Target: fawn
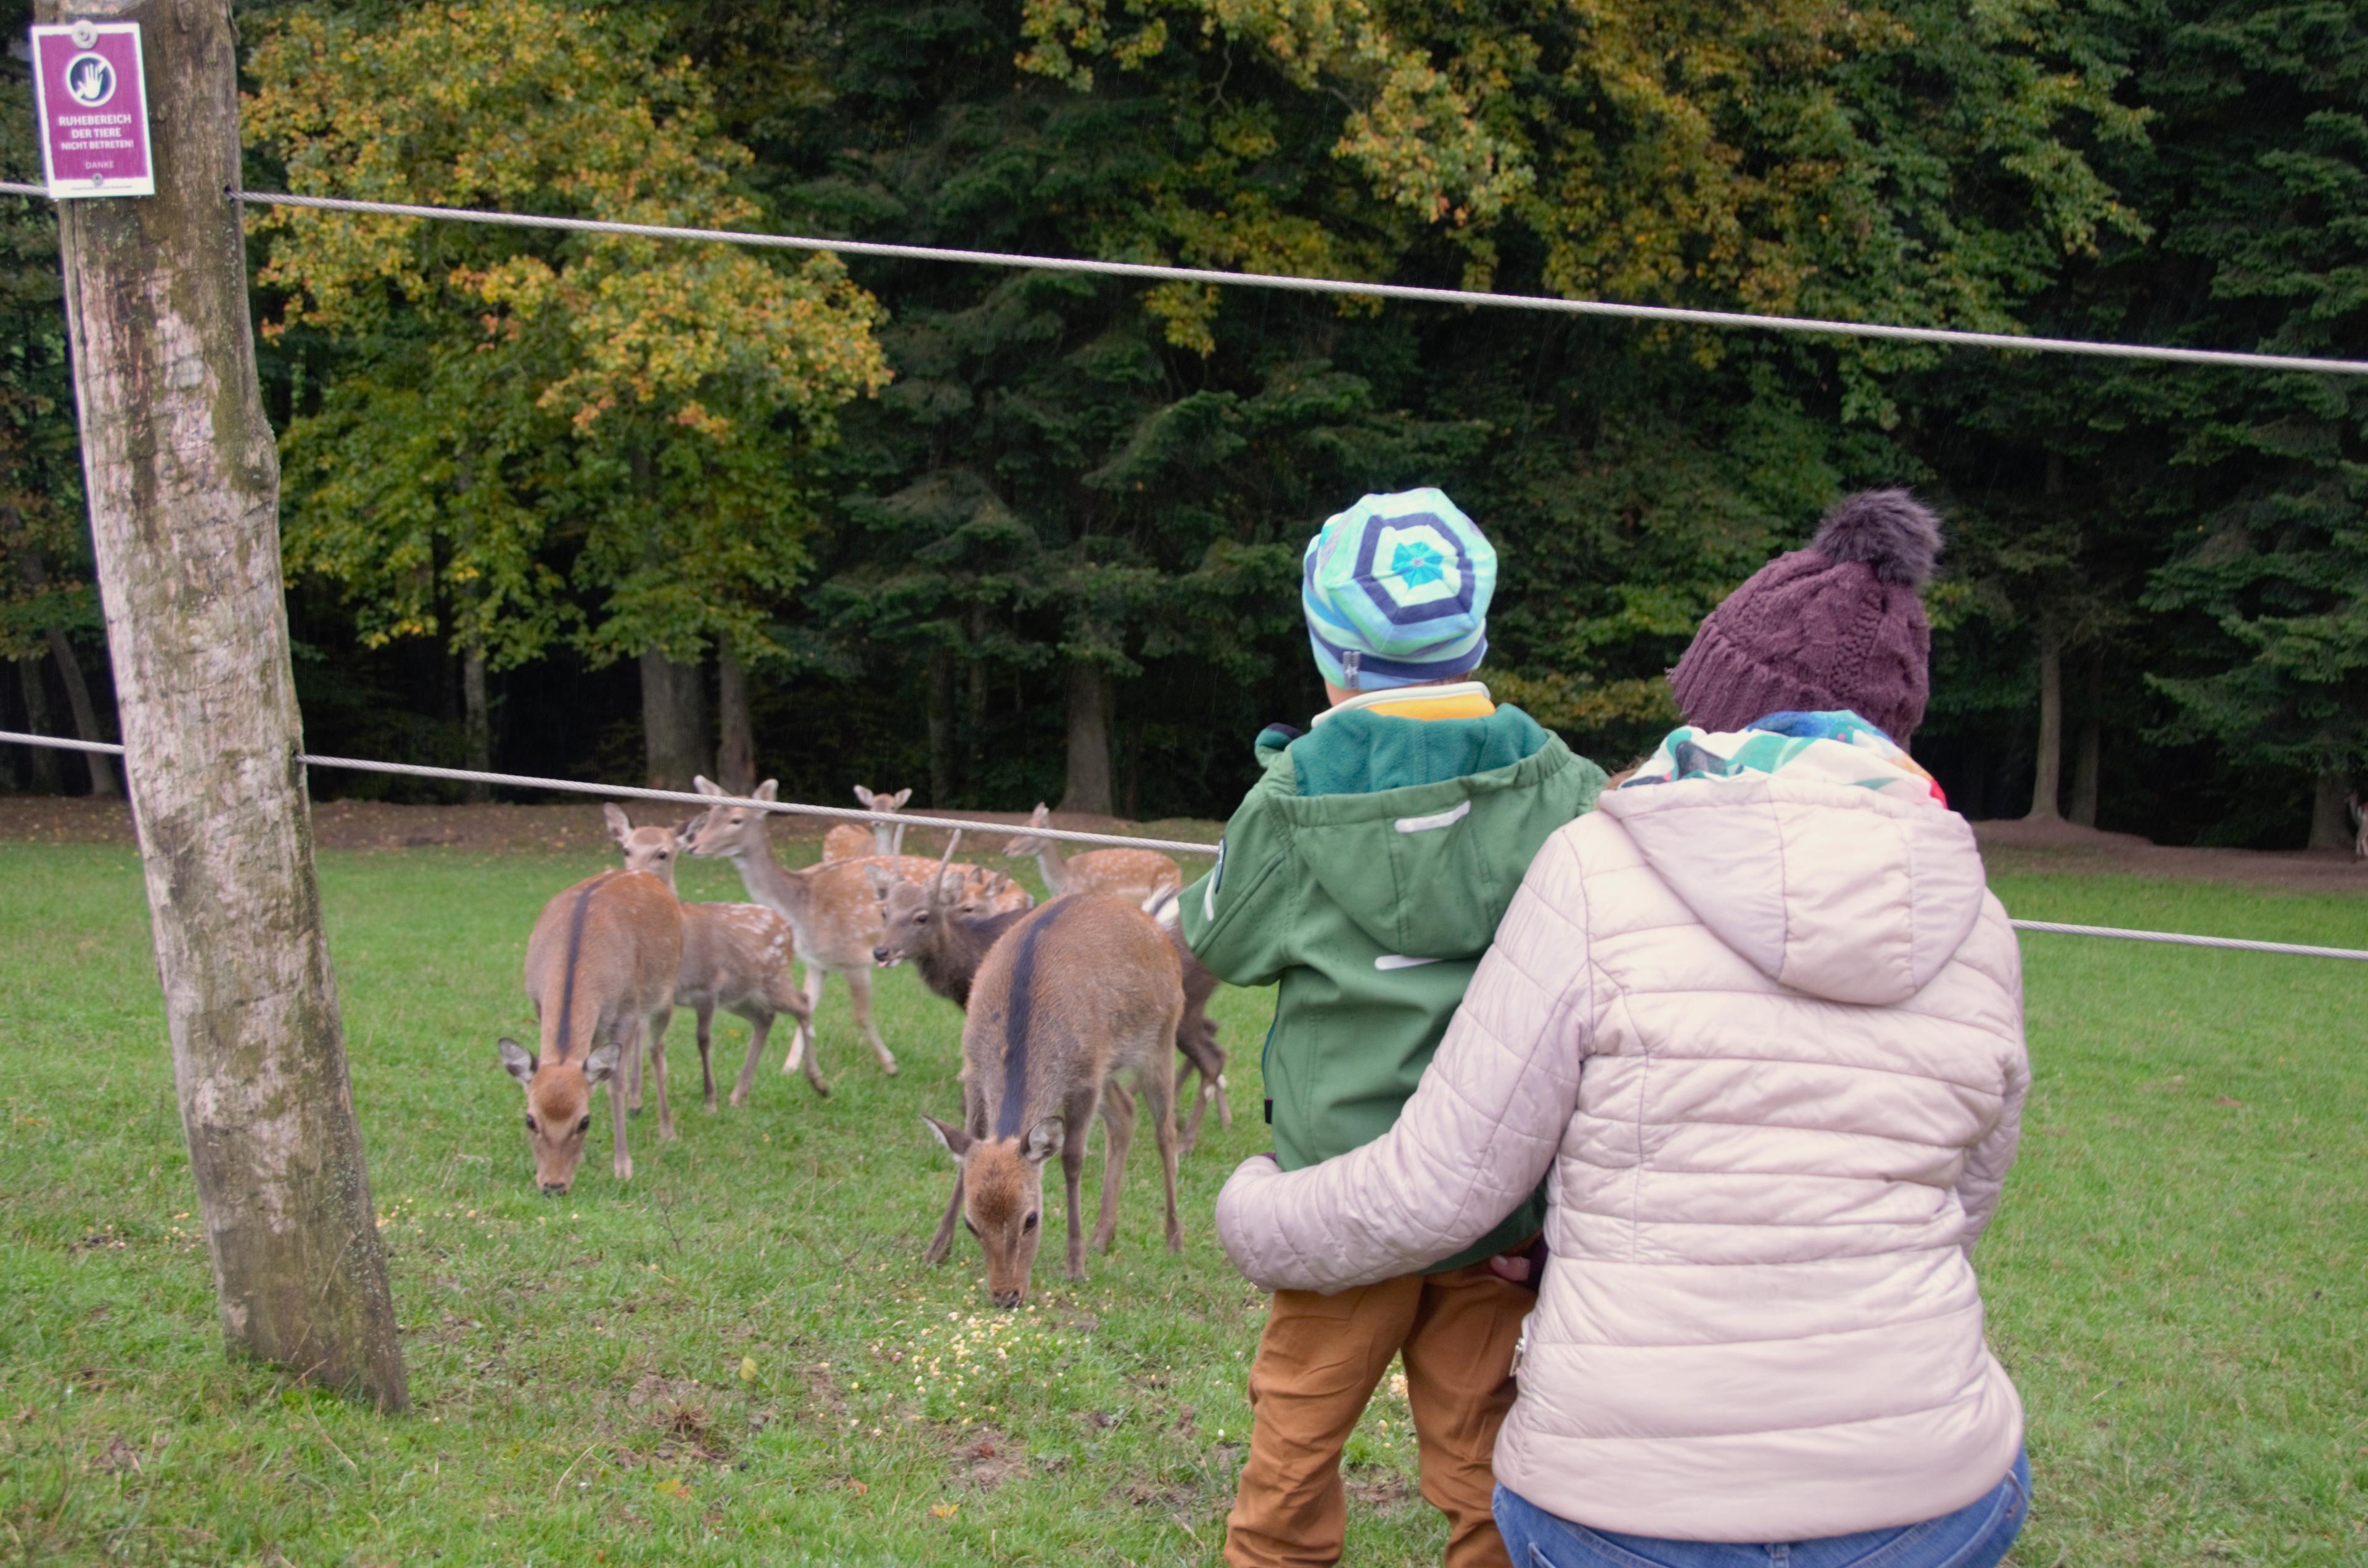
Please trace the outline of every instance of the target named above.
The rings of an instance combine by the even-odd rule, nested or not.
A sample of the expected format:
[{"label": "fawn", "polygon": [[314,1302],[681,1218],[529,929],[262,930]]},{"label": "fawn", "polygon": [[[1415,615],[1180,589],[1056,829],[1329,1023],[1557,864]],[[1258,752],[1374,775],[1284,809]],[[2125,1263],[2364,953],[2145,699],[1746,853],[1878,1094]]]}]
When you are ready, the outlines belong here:
[{"label": "fawn", "polygon": [[[734,863],[751,897],[782,915],[793,931],[796,954],[806,964],[805,991],[811,1015],[817,1006],[826,973],[845,977],[858,1027],[872,1047],[885,1074],[895,1074],[895,1060],[871,1018],[871,950],[882,936],[879,903],[866,876],[866,861],[822,863],[797,870],[785,869],[774,857],[768,834],[768,812],[722,802],[704,812],[692,837],[691,853],[700,858],[728,858]],[[775,800],[778,780],[767,779],[751,793],[755,801]],[[725,792],[702,776],[693,779],[700,794],[723,798]],[[792,1059],[784,1062],[785,1072],[797,1064]]]},{"label": "fawn", "polygon": [[[851,860],[875,855],[892,855],[897,852],[889,824],[842,823],[832,827],[825,835],[823,858],[825,861]],[[891,794],[858,785],[852,790],[860,804],[868,810],[890,814],[901,810],[913,793],[910,788]]]},{"label": "fawn", "polygon": [[[1083,893],[1052,901],[1022,916],[987,954],[976,975],[963,1032],[964,1119],[961,1128],[923,1118],[959,1166],[951,1199],[925,1256],[932,1264],[944,1258],[958,1217],[979,1237],[986,1257],[986,1292],[997,1306],[1016,1307],[1023,1298],[1042,1235],[1042,1165],[1058,1154],[1065,1183],[1068,1278],[1084,1278],[1080,1184],[1087,1131],[1098,1112],[1106,1126],[1106,1158],[1095,1246],[1106,1252],[1113,1243],[1125,1163],[1140,1101],[1152,1119],[1162,1165],[1168,1250],[1182,1250],[1175,1189],[1178,1153],[1169,1055],[1183,1009],[1180,969],[1171,942],[1140,908],[1121,899]],[[1133,1074],[1134,1094],[1118,1080],[1122,1072]]]},{"label": "fawn", "polygon": [[[1024,833],[1009,840],[1004,850],[1008,857],[1035,857],[1050,896],[1056,897],[1077,892],[1098,892],[1123,898],[1143,907],[1163,892],[1180,889],[1183,881],[1178,862],[1159,852],[1139,849],[1103,849],[1070,857],[1064,854],[1059,841]],[[1030,818],[1030,829],[1051,826],[1050,809],[1041,801]]]},{"label": "fawn", "polygon": [[524,971],[525,987],[538,1015],[540,1049],[532,1053],[507,1036],[498,1040],[500,1062],[526,1092],[526,1125],[540,1188],[553,1197],[569,1191],[584,1150],[592,1089],[607,1085],[611,1112],[614,1175],[622,1182],[633,1174],[627,1136],[627,1108],[616,1074],[648,1042],[659,1108],[661,1139],[675,1137],[667,1095],[663,1043],[680,962],[683,926],[672,891],[648,874],[610,869],[564,891],[547,903],[529,937]]},{"label": "fawn", "polygon": [[[674,1004],[694,1009],[706,1110],[718,1109],[712,1063],[712,1022],[718,1008],[746,1020],[752,1028],[747,1052],[729,1102],[735,1108],[746,1103],[774,1019],[783,1013],[792,1017],[795,1032],[784,1070],[803,1064],[808,1083],[819,1096],[828,1096],[810,1028],[811,1004],[791,979],[794,934],[778,914],[759,903],[696,903],[680,904],[684,940]],[[690,836],[696,818],[668,827],[633,826],[620,807],[603,806],[608,827],[623,850],[626,870],[648,872],[674,890],[676,865]]]},{"label": "fawn", "polygon": [[[954,845],[949,845],[945,860],[925,880],[897,879],[876,864],[869,874],[882,901],[883,935],[872,956],[883,968],[912,960],[927,989],[967,1011],[975,975],[996,942],[1018,922],[1024,910],[995,911],[984,906],[949,873]],[[1216,1043],[1218,1029],[1204,1010],[1218,981],[1169,930],[1179,960],[1184,1004],[1175,1042],[1186,1063],[1179,1069],[1174,1091],[1180,1094],[1185,1081],[1197,1073],[1202,1080],[1179,1142],[1179,1155],[1190,1153],[1212,1096],[1216,1096],[1222,1126],[1231,1126],[1230,1108],[1224,1096],[1224,1052]]]}]

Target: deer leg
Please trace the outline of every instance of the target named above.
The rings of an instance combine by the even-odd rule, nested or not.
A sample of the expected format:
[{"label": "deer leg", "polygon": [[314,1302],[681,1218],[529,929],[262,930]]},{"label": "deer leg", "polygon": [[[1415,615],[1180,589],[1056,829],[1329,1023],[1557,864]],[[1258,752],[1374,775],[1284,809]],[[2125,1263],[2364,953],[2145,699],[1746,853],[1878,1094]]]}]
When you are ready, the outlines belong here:
[{"label": "deer leg", "polygon": [[806,965],[803,989],[807,1006],[807,1015],[803,1030],[792,1038],[789,1054],[784,1059],[781,1071],[786,1074],[798,1070],[801,1065],[802,1052],[811,1043],[818,1042],[818,1037],[813,1036],[813,1021],[817,1016],[826,973],[818,963],[809,961]]},{"label": "deer leg", "polygon": [[[613,1074],[605,1086],[610,1102],[612,1131],[612,1167],[615,1178],[620,1182],[631,1180],[633,1168],[629,1148],[627,1092],[620,1064],[620,1072]],[[620,1040],[621,1054],[630,1055],[635,1047]]]},{"label": "deer leg", "polygon": [[701,1064],[704,1107],[711,1115],[719,1109],[711,1057],[713,1003],[710,1001],[698,1006],[695,1013],[697,1044]]},{"label": "deer leg", "polygon": [[769,1013],[759,1012],[748,1016],[751,1030],[750,1041],[743,1065],[734,1086],[728,1097],[729,1104],[735,1108],[745,1105],[751,1091],[755,1075],[762,1057],[768,1039],[771,1017]]},{"label": "deer leg", "polygon": [[671,1011],[670,1006],[658,1012],[645,1030],[649,1043],[650,1071],[654,1080],[659,1119],[659,1137],[663,1140],[673,1140],[677,1136],[670,1108],[665,1041],[665,1035]]},{"label": "deer leg", "polygon": [[871,1015],[871,975],[868,969],[856,969],[846,971],[854,1015],[860,1028],[873,1048],[884,1073],[894,1076],[897,1072],[895,1059],[874,1025]]},{"label": "deer leg", "polygon": [[621,1047],[622,1067],[627,1078],[629,1109],[638,1115],[643,1104],[642,1042],[637,1036]]},{"label": "deer leg", "polygon": [[[1133,1096],[1115,1079],[1105,1085],[1099,1108],[1106,1133],[1105,1167],[1099,1219],[1093,1238],[1096,1249],[1107,1254],[1114,1244],[1119,1203],[1123,1183],[1124,1169],[1135,1119],[1135,1107]],[[1146,1079],[1157,1076],[1157,1070],[1145,1075]]]},{"label": "deer leg", "polygon": [[[1143,1074],[1142,1104],[1152,1119],[1154,1134],[1162,1166],[1167,1224],[1166,1240],[1171,1255],[1182,1252],[1182,1236],[1177,1204],[1176,1181],[1180,1152],[1175,1119],[1174,1085],[1164,1074],[1156,1067]],[[1197,1106],[1193,1119],[1197,1125],[1200,1111]]]},{"label": "deer leg", "polygon": [[960,1215],[963,1196],[963,1174],[958,1169],[947,1207],[935,1233],[924,1254],[925,1264],[935,1265],[942,1262],[950,1247],[955,1225]]}]

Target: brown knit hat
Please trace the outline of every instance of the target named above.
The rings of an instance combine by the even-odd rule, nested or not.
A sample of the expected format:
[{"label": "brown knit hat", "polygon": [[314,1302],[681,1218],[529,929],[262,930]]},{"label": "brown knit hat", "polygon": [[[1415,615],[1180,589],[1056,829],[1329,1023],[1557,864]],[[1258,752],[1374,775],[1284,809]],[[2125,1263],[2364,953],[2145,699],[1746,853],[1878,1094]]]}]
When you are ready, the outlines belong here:
[{"label": "brown knit hat", "polygon": [[1940,519],[1902,488],[1857,493],[1828,511],[1809,548],[1770,561],[1709,614],[1668,679],[1686,722],[1710,732],[1734,732],[1771,712],[1849,710],[1905,745],[1923,718],[1929,694],[1930,629],[1918,590],[1930,576],[1941,542]]}]

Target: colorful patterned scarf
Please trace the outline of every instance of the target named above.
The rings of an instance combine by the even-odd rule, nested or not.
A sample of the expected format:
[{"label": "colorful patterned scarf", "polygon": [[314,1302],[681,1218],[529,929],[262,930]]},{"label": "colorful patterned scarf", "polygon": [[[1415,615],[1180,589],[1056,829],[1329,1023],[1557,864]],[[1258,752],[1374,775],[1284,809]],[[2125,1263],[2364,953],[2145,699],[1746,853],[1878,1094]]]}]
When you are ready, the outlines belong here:
[{"label": "colorful patterned scarf", "polygon": [[1708,733],[1687,725],[1672,731],[1622,789],[1701,778],[1729,779],[1764,774],[1810,778],[1947,804],[1942,789],[1904,750],[1875,727],[1850,711],[1770,713],[1741,732]]}]

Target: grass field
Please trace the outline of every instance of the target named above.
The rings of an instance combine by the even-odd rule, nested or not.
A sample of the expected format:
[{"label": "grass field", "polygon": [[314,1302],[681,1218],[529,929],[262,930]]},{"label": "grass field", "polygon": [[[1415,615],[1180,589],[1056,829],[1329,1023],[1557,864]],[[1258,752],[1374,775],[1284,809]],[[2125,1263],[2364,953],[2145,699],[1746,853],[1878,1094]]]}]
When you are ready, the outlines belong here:
[{"label": "grass field", "polygon": [[[917,1262],[949,1176],[916,1112],[956,1113],[957,1016],[901,971],[882,977],[883,1025],[905,1071],[886,1080],[853,1034],[842,990],[825,1001],[822,1050],[837,1092],[825,1104],[768,1065],[746,1110],[701,1112],[688,1021],[676,1021],[678,1142],[635,1123],[637,1179],[619,1188],[598,1128],[575,1193],[554,1203],[532,1191],[516,1089],[495,1062],[495,1035],[527,1031],[517,962],[540,903],[598,860],[431,851],[324,856],[322,869],[362,1123],[409,1362],[416,1414],[385,1420],[222,1358],[174,1105],[136,860],[118,848],[1,845],[0,858],[0,1557],[29,1562],[347,1563],[1213,1562],[1247,1417],[1241,1380],[1263,1307],[1216,1251],[1208,1215],[1224,1174],[1263,1143],[1256,1062],[1267,994],[1220,994],[1238,1120],[1185,1163],[1186,1254],[1159,1248],[1156,1175],[1138,1160],[1115,1253],[1074,1288],[1041,1267],[1032,1307],[1012,1315],[985,1307],[969,1240],[938,1270]],[[2035,1088],[2023,1154],[1981,1260],[1997,1344],[2027,1398],[2039,1497],[2020,1564],[2361,1564],[2368,1545],[2368,966],[2032,936],[2025,944]],[[2000,888],[2018,914],[2368,947],[2368,902],[2127,880],[2019,877]],[[1352,1446],[1350,1563],[1435,1562],[1443,1532],[1413,1491],[1404,1403],[1384,1396]],[[738,897],[726,871],[689,867],[687,896]],[[745,1036],[735,1020],[718,1031],[726,1084]]]}]

